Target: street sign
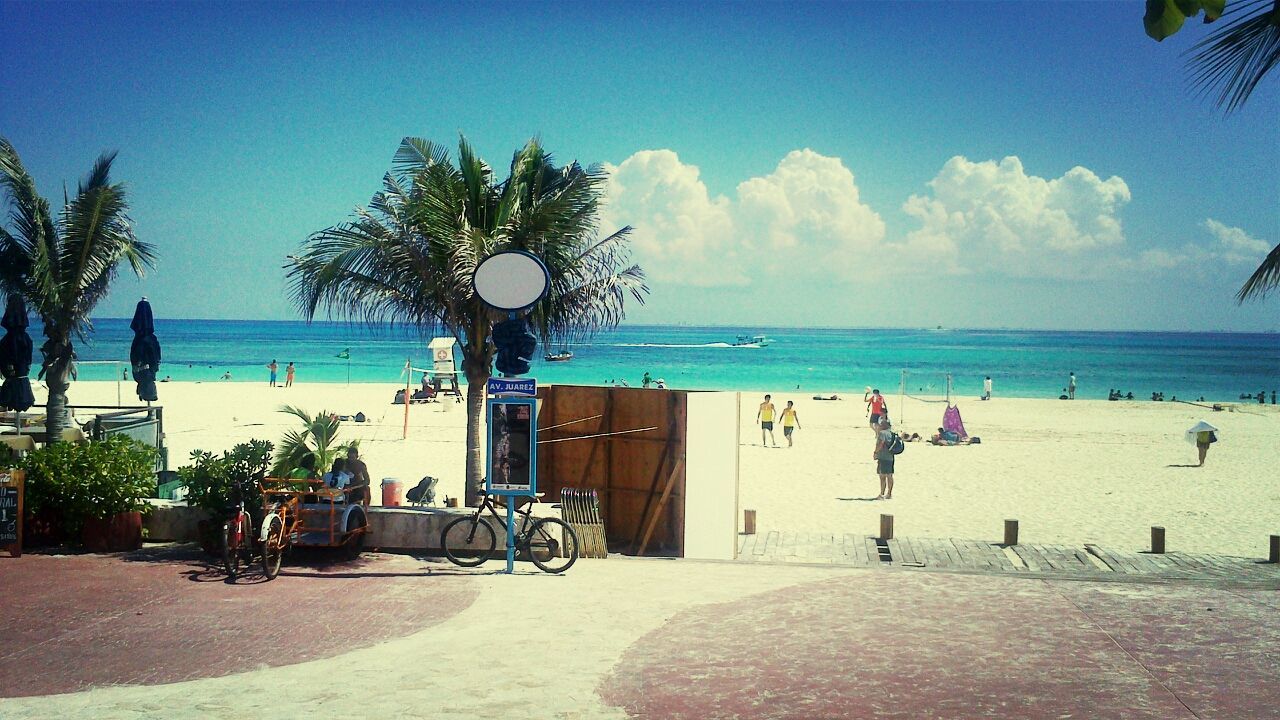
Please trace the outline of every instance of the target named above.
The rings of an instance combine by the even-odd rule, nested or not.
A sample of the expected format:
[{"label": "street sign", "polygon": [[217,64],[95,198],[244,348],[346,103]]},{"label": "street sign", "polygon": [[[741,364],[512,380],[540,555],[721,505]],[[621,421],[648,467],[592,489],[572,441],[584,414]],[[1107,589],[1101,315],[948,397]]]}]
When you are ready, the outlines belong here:
[{"label": "street sign", "polygon": [[487,490],[490,494],[532,496],[536,491],[536,398],[490,398],[488,402],[488,461]]},{"label": "street sign", "polygon": [[537,391],[536,378],[494,378],[490,377],[487,382],[487,394],[494,396],[536,397]]}]

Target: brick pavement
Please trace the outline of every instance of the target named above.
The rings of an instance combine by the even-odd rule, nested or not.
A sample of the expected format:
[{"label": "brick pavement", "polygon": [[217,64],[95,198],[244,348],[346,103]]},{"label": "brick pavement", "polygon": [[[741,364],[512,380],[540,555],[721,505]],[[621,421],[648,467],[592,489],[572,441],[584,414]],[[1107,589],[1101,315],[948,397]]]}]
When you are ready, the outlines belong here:
[{"label": "brick pavement", "polygon": [[1275,590],[1056,581],[901,571],[808,583],[725,603],[685,610],[628,648],[599,690],[604,701],[638,718],[1047,718],[1138,719],[1233,718],[1252,720],[1280,717],[1280,658],[1280,617]]},{"label": "brick pavement", "polygon": [[0,698],[71,692],[102,685],[168,683],[325,658],[418,631],[445,620],[470,605],[478,594],[467,576],[431,576],[424,570],[407,571],[390,556],[367,554],[357,561],[331,563],[325,558],[303,553],[289,557],[279,578],[267,583],[251,574],[234,585],[198,551],[147,550],[127,555],[34,555],[0,560]]}]

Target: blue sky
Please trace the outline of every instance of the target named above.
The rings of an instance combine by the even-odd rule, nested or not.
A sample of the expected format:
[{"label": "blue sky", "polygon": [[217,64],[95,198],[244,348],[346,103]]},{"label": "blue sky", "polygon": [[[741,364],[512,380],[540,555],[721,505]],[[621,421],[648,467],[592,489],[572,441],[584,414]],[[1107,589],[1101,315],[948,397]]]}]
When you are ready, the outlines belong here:
[{"label": "blue sky", "polygon": [[291,4],[0,3],[0,42],[5,49],[0,126],[51,199],[82,175],[104,148],[121,151],[114,173],[131,187],[137,233],[159,249],[160,264],[143,282],[122,278],[100,314],[125,317],[141,293],[166,317],[293,319],[279,266],[309,233],[343,221],[376,190],[402,136],[414,135],[452,144],[462,131],[497,168],[534,133],[563,160],[606,163],[614,175],[604,222],[635,225],[635,258],[651,274],[652,300],[629,314],[632,321],[760,325],[1014,327],[1081,329],[1280,330],[1279,299],[1236,307],[1231,296],[1280,233],[1280,83],[1273,77],[1242,111],[1226,117],[1190,91],[1179,53],[1206,32],[1198,23],[1159,45],[1144,37],[1141,3]]}]

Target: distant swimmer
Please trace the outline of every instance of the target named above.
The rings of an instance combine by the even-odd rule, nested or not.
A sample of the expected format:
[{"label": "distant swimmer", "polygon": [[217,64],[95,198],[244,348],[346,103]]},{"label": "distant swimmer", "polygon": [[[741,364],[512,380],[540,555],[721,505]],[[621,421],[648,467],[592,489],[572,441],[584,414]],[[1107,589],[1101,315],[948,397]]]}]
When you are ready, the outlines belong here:
[{"label": "distant swimmer", "polygon": [[771,395],[766,394],[763,401],[759,406],[756,419],[760,423],[762,434],[762,441],[761,445],[765,447],[766,432],[773,446],[778,447],[773,435],[773,426],[775,411],[775,407],[771,401]]}]

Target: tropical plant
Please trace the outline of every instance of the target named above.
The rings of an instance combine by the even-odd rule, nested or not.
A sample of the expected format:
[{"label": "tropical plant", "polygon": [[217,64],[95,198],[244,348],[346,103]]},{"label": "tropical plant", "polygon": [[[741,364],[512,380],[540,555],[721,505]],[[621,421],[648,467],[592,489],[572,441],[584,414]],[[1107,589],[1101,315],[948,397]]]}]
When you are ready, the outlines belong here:
[{"label": "tropical plant", "polygon": [[26,474],[26,512],[30,515],[49,513],[58,518],[66,537],[79,538],[85,518],[109,518],[120,513],[150,510],[145,500],[152,496],[156,488],[155,470],[158,454],[156,449],[122,435],[113,435],[101,441],[82,443],[55,443],[29,453],[21,462]]},{"label": "tropical plant", "polygon": [[1144,24],[1148,35],[1159,42],[1178,32],[1186,20],[1203,12],[1205,24],[1221,20],[1223,24],[1189,50],[1193,85],[1205,93],[1216,93],[1216,104],[1230,112],[1244,104],[1263,78],[1280,63],[1280,0],[1238,0],[1227,7],[1226,0],[1147,0]]},{"label": "tropical plant", "polygon": [[263,440],[252,440],[239,444],[217,456],[207,451],[195,450],[191,453],[192,465],[179,468],[178,475],[187,490],[187,505],[204,509],[216,518],[236,501],[242,498],[249,509],[261,507],[262,501],[261,489],[258,483],[265,477],[271,465],[273,446],[271,442]]},{"label": "tropical plant", "polygon": [[43,361],[39,376],[48,385],[47,427],[50,438],[58,438],[69,423],[66,394],[70,385],[76,356],[71,335],[83,340],[92,329],[90,315],[107,294],[121,262],[126,261],[139,277],[154,262],[152,247],[134,237],[124,185],[110,182],[110,170],[117,153],[103,153],[55,220],[47,200],[39,196],[34,182],[11,143],[0,137],[0,185],[9,197],[11,229],[0,226],[0,284],[6,292],[22,294],[42,321],[46,340],[41,347]]},{"label": "tropical plant", "polygon": [[279,411],[297,417],[302,423],[302,429],[289,429],[282,438],[272,469],[272,476],[284,477],[300,466],[305,456],[312,456],[318,473],[323,473],[331,466],[334,459],[345,453],[351,443],[340,445],[337,441],[341,423],[335,414],[323,410],[313,416],[301,409],[286,405]]},{"label": "tropical plant", "polygon": [[586,336],[616,325],[624,316],[624,300],[628,295],[642,303],[647,292],[640,267],[626,264],[629,226],[599,237],[597,215],[605,174],[599,167],[559,166],[535,138],[514,154],[507,179],[500,180],[461,136],[456,166],[443,146],[417,138],[404,138],[379,191],[351,220],[311,235],[287,273],[295,302],[309,320],[323,307],[331,314],[369,323],[405,323],[424,332],[441,328],[454,336],[462,348],[462,370],[467,380],[466,501],[475,505],[481,480],[481,422],[487,380],[491,375],[495,350],[489,338],[494,323],[505,316],[486,307],[474,293],[472,277],[478,264],[494,252],[512,249],[528,251],[541,258],[552,276],[549,293],[529,311],[529,321],[544,343]]}]

